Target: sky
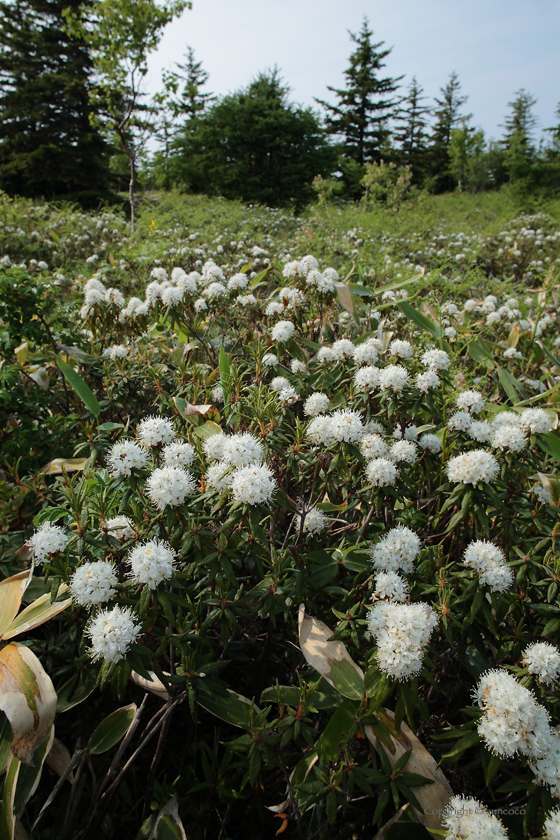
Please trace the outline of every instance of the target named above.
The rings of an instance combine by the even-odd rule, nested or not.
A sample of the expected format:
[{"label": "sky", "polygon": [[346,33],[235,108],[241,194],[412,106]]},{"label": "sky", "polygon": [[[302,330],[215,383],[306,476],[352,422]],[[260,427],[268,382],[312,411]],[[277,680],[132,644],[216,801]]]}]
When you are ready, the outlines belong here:
[{"label": "sky", "polygon": [[174,62],[181,62],[187,46],[191,46],[210,76],[206,89],[221,96],[247,85],[259,72],[277,65],[294,102],[316,107],[313,97],[334,101],[325,86],[344,87],[343,73],[353,47],[347,31],[358,32],[365,14],[368,18],[376,40],[392,48],[385,69],[390,76],[406,75],[401,84],[406,86],[414,74],[432,100],[454,69],[459,75],[463,93],[469,96],[465,109],[473,114],[473,124],[482,127],[489,136],[497,139],[514,93],[523,87],[538,99],[533,112],[539,121],[537,135],[556,122],[555,111],[560,99],[560,0],[193,0],[192,7],[167,27],[157,51],[150,58],[148,84],[151,93],[159,88],[162,69],[173,69]]}]

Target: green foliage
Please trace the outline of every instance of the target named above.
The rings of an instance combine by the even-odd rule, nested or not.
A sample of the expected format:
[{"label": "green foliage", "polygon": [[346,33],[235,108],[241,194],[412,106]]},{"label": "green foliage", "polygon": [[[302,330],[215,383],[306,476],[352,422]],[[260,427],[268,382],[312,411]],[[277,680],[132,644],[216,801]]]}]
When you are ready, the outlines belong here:
[{"label": "green foliage", "polygon": [[97,206],[101,199],[111,198],[111,181],[108,165],[109,150],[98,129],[90,124],[91,105],[89,99],[93,67],[86,43],[81,36],[65,33],[63,16],[67,9],[75,11],[82,5],[78,0],[24,0],[24,2],[0,4],[0,76],[2,80],[2,91],[0,95],[0,188],[11,194],[72,200],[87,206]]},{"label": "green foliage", "polygon": [[319,99],[315,100],[327,110],[327,128],[332,133],[343,138],[344,155],[362,167],[369,160],[379,161],[386,147],[390,132],[387,124],[396,107],[396,99],[392,96],[398,88],[398,82],[403,78],[380,77],[379,73],[385,65],[384,59],[390,54],[391,49],[382,49],[384,42],[373,44],[371,40],[373,33],[369,28],[368,22],[365,17],[359,34],[350,33],[351,40],[356,44],[356,50],[350,55],[350,65],[344,72],[346,79],[346,88],[338,89],[327,86],[328,90],[336,96],[337,104],[333,105]]},{"label": "green foliage", "polygon": [[300,109],[288,101],[288,89],[284,87],[277,72],[262,74],[245,89],[222,98],[204,114],[188,124],[174,144],[175,149],[170,162],[170,171],[176,183],[183,184],[193,191],[222,195],[228,198],[277,206],[303,206],[313,195],[311,185],[315,176],[328,174],[334,164],[334,153],[327,143],[317,118],[310,109]]}]

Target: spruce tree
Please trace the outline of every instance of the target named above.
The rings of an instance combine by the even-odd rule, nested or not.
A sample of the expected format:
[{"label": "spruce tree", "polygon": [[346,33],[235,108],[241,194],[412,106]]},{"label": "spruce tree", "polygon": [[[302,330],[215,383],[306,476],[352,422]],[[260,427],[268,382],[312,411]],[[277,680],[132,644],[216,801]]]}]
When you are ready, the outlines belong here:
[{"label": "spruce tree", "polygon": [[501,144],[504,154],[504,166],[510,181],[520,180],[528,176],[530,167],[535,157],[535,149],[532,133],[537,121],[532,112],[532,108],[536,103],[536,99],[522,88],[515,94],[515,98],[512,102],[508,103],[511,110],[504,123],[505,132]]},{"label": "spruce tree", "polygon": [[413,77],[397,117],[397,126],[393,134],[393,140],[398,146],[399,161],[404,165],[411,166],[414,183],[420,183],[427,163],[427,116],[431,113],[430,108],[423,104],[425,98],[423,89],[415,77]]},{"label": "spruce tree", "polygon": [[460,110],[469,98],[465,95],[461,95],[461,85],[457,74],[454,70],[450,75],[447,85],[441,89],[441,98],[435,98],[436,107],[434,110],[435,122],[431,136],[430,171],[433,181],[433,188],[437,192],[453,189],[455,183],[450,171],[450,163],[449,154],[452,130],[470,119],[470,115],[463,115]]},{"label": "spruce tree", "polygon": [[388,124],[398,102],[393,95],[398,88],[401,77],[380,77],[380,71],[385,65],[384,59],[390,54],[392,48],[382,49],[385,42],[372,43],[373,32],[369,28],[368,21],[365,17],[360,34],[349,33],[357,48],[350,56],[350,65],[344,72],[346,79],[346,88],[338,89],[328,86],[328,90],[335,95],[338,101],[335,105],[316,99],[327,111],[326,123],[328,132],[342,137],[344,154],[362,168],[367,161],[380,161],[390,135]]},{"label": "spruce tree", "polygon": [[175,117],[183,115],[187,120],[193,119],[204,111],[210,102],[215,98],[212,93],[201,91],[209,79],[209,73],[203,69],[201,61],[195,61],[194,50],[189,46],[185,55],[186,60],[184,64],[176,64],[177,69],[182,72],[173,71],[166,76],[173,85],[175,95],[170,102]]},{"label": "spruce tree", "polygon": [[83,0],[17,0],[13,2],[0,2],[0,188],[8,193],[32,197],[63,198],[91,205],[110,195],[110,176],[108,162],[108,147],[99,132],[90,123],[91,106],[88,93],[92,65],[86,44],[81,38],[69,35],[64,30],[63,9],[81,6]]}]

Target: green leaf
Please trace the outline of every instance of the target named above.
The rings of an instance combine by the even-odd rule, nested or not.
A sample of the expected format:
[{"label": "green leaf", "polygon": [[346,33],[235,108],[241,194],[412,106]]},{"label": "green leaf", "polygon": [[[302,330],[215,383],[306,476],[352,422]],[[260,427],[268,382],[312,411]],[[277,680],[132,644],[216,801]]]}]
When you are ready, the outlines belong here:
[{"label": "green leaf", "polygon": [[[197,702],[205,709],[220,719],[239,727],[243,728],[249,725],[252,704],[250,700],[235,692],[224,688],[214,681],[203,679],[197,683]],[[258,706],[252,706],[258,712]]]},{"label": "green leaf", "polygon": [[84,379],[68,364],[59,356],[56,356],[58,366],[65,378],[82,401],[91,413],[97,418],[100,413],[100,405],[97,399]]},{"label": "green leaf", "polygon": [[440,331],[438,325],[430,318],[417,311],[408,301],[400,301],[397,305],[400,310],[405,316],[419,327],[431,334],[434,338],[438,339]]},{"label": "green leaf", "polygon": [[109,750],[115,745],[124,737],[133,721],[137,707],[134,703],[117,710],[104,719],[94,731],[89,741],[88,750],[91,754],[101,754]]},{"label": "green leaf", "polygon": [[330,671],[326,676],[330,679],[337,690],[345,697],[355,700],[361,700],[364,695],[364,681],[352,663],[348,659],[338,660],[334,659],[330,661]]},{"label": "green leaf", "polygon": [[348,737],[353,733],[355,726],[355,708],[351,701],[346,698],[340,705],[330,719],[322,733],[317,743],[317,748],[322,762],[327,763],[338,758],[340,752],[339,747],[340,742],[344,736]]},{"label": "green leaf", "polygon": [[124,424],[120,423],[110,422],[105,423],[101,424],[97,427],[99,431],[112,431],[124,428]]},{"label": "green leaf", "polygon": [[467,732],[462,738],[460,738],[451,751],[442,756],[442,761],[445,760],[456,759],[463,754],[466,750],[480,742],[480,737],[476,729]]},{"label": "green leaf", "polygon": [[553,458],[558,461],[560,461],[560,438],[556,435],[552,433],[548,433],[537,436],[537,443],[540,449]]},{"label": "green leaf", "polygon": [[222,387],[225,405],[227,406],[229,402],[229,393],[231,385],[231,367],[226,353],[222,344],[220,347],[219,358],[219,362],[220,380]]},{"label": "green leaf", "polygon": [[2,801],[0,815],[0,837],[4,840],[14,840],[15,823],[14,806],[14,801],[18,777],[21,765],[19,760],[16,756],[12,754],[9,759],[2,792]]},{"label": "green leaf", "polygon": [[527,397],[526,392],[522,384],[508,371],[498,366],[497,370],[500,383],[506,392],[513,404],[517,403],[520,396],[523,400]]},{"label": "green leaf", "polygon": [[468,347],[469,354],[473,359],[481,364],[492,365],[495,363],[495,357],[488,345],[483,338],[479,337],[470,341]]},{"label": "green leaf", "polygon": [[204,440],[211,436],[215,434],[219,434],[224,433],[222,429],[216,422],[209,420],[199,426],[192,429],[193,433]]}]

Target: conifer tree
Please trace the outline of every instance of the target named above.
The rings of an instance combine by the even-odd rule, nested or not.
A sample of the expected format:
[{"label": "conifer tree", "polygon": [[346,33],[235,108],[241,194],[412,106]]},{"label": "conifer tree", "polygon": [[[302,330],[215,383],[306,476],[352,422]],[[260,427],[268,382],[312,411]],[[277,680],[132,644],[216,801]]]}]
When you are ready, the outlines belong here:
[{"label": "conifer tree", "polygon": [[81,0],[17,0],[0,3],[0,188],[9,193],[32,197],[63,198],[90,204],[110,195],[110,177],[108,165],[108,148],[98,130],[93,128],[90,121],[91,106],[88,95],[92,65],[87,47],[83,39],[65,33],[62,13],[65,8],[81,6]]},{"label": "conifer tree", "polygon": [[164,75],[164,80],[174,94],[170,101],[171,109],[175,117],[183,115],[188,120],[193,119],[204,111],[210,102],[215,99],[212,93],[201,91],[209,79],[209,73],[203,69],[201,61],[195,61],[194,50],[189,46],[185,55],[186,60],[184,64],[176,64],[177,69],[182,72],[172,71]]},{"label": "conifer tree", "polygon": [[435,98],[436,107],[434,110],[435,122],[432,133],[431,141],[430,168],[435,192],[453,189],[454,183],[449,167],[450,163],[449,154],[452,131],[463,122],[467,123],[471,116],[462,114],[461,109],[469,97],[460,93],[461,85],[457,74],[454,70],[450,75],[447,85],[441,89],[441,98]]},{"label": "conifer tree", "polygon": [[430,108],[422,104],[426,98],[423,89],[414,76],[408,88],[408,93],[404,98],[398,116],[396,129],[393,134],[393,140],[398,146],[400,163],[411,166],[414,184],[420,182],[426,166],[427,140],[427,117],[430,113]]},{"label": "conifer tree", "polygon": [[391,48],[383,49],[384,42],[372,43],[372,34],[366,17],[359,34],[349,33],[357,48],[350,56],[350,65],[344,72],[347,86],[343,89],[327,88],[338,100],[335,105],[316,99],[327,111],[326,125],[329,133],[343,137],[344,154],[362,167],[368,161],[380,161],[390,134],[388,122],[399,102],[393,95],[399,86],[399,82],[403,77],[380,77],[380,71],[385,65],[384,59],[390,54]]},{"label": "conifer tree", "polygon": [[528,175],[529,169],[535,157],[535,148],[532,133],[537,121],[532,113],[532,109],[537,100],[525,90],[521,89],[515,94],[515,98],[512,102],[508,103],[511,110],[504,123],[505,133],[501,142],[504,153],[504,166],[510,181],[520,180]]}]

